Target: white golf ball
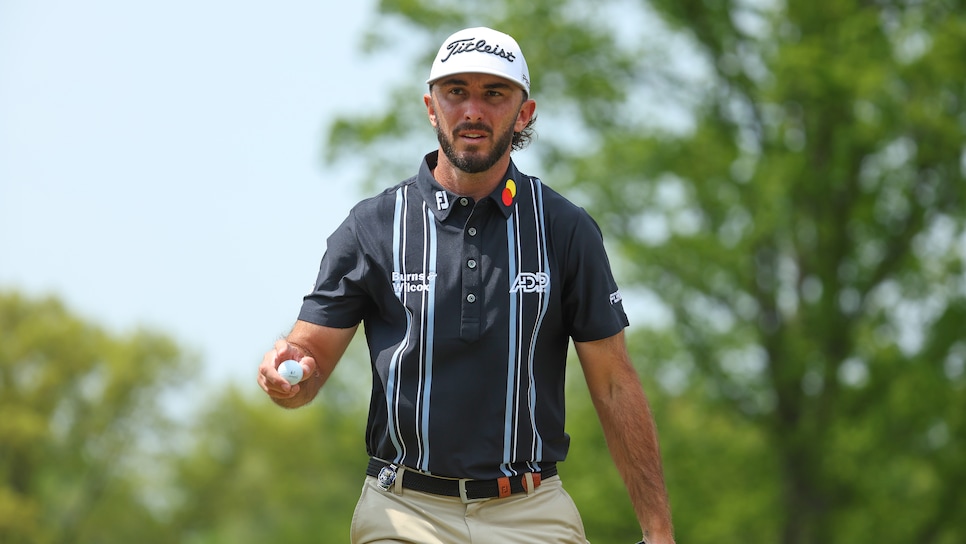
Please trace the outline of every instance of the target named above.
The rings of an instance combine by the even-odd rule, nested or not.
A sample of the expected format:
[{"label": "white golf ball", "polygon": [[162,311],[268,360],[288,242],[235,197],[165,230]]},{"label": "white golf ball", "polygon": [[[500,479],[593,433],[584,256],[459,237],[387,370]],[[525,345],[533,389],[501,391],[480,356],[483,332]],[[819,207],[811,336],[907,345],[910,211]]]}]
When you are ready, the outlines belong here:
[{"label": "white golf ball", "polygon": [[294,385],[300,382],[303,376],[303,369],[300,363],[294,360],[286,360],[279,365],[278,372],[285,380]]}]

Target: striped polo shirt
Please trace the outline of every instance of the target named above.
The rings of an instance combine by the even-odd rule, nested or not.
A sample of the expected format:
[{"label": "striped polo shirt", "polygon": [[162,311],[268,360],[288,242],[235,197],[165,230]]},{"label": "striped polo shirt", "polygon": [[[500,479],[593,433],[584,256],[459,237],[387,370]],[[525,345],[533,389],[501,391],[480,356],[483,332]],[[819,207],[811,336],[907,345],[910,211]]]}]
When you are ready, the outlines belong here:
[{"label": "striped polo shirt", "polygon": [[355,206],[340,227],[329,237],[315,289],[304,299],[299,320],[344,329],[363,322],[372,364],[373,381],[366,438],[368,455],[440,476],[491,479],[535,470],[565,458],[570,442],[564,428],[564,385],[568,340],[587,341],[614,336],[628,324],[596,223],[588,214],[533,177],[520,173],[512,163],[495,192],[478,202],[448,192],[431,176],[438,154],[427,154],[417,175]]}]

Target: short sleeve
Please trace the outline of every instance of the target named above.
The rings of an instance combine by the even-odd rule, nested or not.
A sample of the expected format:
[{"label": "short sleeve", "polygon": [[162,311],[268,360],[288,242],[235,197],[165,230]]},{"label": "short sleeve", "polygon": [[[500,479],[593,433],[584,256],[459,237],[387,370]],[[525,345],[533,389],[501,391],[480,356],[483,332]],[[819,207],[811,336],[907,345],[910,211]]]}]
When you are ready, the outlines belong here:
[{"label": "short sleeve", "polygon": [[610,265],[599,226],[584,209],[580,209],[576,219],[572,224],[565,260],[563,300],[564,315],[570,336],[577,342],[605,339],[616,334],[629,325],[623,306],[620,293]]},{"label": "short sleeve", "polygon": [[328,238],[326,250],[322,258],[318,275],[313,291],[304,297],[298,319],[320,325],[337,328],[348,328],[354,326],[360,322],[370,301],[365,282],[367,260],[359,242],[354,225],[354,216],[350,215]]}]

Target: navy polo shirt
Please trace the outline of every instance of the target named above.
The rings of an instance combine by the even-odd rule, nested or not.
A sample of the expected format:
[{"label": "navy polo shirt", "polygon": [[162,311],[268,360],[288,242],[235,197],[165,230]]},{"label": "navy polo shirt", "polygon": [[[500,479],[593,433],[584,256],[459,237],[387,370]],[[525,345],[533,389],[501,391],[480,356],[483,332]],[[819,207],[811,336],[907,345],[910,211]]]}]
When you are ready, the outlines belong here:
[{"label": "navy polo shirt", "polygon": [[628,324],[596,222],[585,212],[533,177],[521,174],[511,162],[503,181],[490,196],[477,202],[445,191],[430,174],[438,159],[435,151],[425,158],[417,175],[357,205],[328,240],[314,291],[306,296],[298,319],[328,327],[347,328],[363,322],[372,363],[373,382],[366,438],[368,454],[413,469],[449,477],[491,479],[540,469],[540,465],[564,460],[570,444],[565,429],[564,385],[568,340],[589,341],[612,337]]}]

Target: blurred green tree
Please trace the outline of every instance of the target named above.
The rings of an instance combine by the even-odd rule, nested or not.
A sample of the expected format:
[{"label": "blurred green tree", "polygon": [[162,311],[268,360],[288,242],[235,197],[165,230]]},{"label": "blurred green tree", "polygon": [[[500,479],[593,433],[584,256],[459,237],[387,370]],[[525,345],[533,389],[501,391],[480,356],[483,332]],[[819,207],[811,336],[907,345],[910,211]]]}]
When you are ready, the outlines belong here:
[{"label": "blurred green tree", "polygon": [[116,542],[164,543],[178,541],[156,515],[160,498],[151,491],[161,474],[159,447],[173,429],[161,404],[162,395],[172,384],[186,360],[171,339],[143,329],[124,336],[114,336],[68,312],[61,303],[53,299],[30,299],[14,293],[0,291],[0,542],[40,544]]},{"label": "blurred green tree", "polygon": [[[364,433],[367,413],[368,369],[353,364],[358,347],[355,341],[348,354],[313,404],[296,410],[287,410],[274,405],[260,390],[253,399],[233,387],[211,399],[211,403],[195,420],[188,432],[193,438],[191,447],[173,462],[173,476],[169,482],[172,501],[170,524],[176,528],[182,543],[229,543],[234,544],[348,542],[351,518],[361,489],[368,459],[365,455]],[[363,369],[358,376],[353,368]]]},{"label": "blurred green tree", "polygon": [[[966,450],[966,274],[966,188],[966,86],[961,75],[966,57],[966,7],[961,0],[817,1],[792,3],[750,0],[557,1],[467,3],[424,0],[380,3],[381,20],[364,44],[370,50],[412,55],[416,75],[388,93],[388,106],[343,117],[331,127],[326,158],[348,161],[365,156],[366,179],[384,184],[411,173],[420,154],[436,146],[421,109],[422,82],[440,38],[460,27],[487,24],[514,35],[526,51],[538,107],[540,139],[533,149],[544,179],[590,209],[610,241],[627,301],[644,301],[628,309],[649,326],[636,329],[635,355],[654,392],[679,540],[694,543],[743,540],[796,544],[864,541],[946,543],[966,541]],[[585,506],[587,528],[618,543],[635,528],[598,522],[632,517],[615,515],[612,477],[599,477],[601,450],[585,449],[594,458],[583,471],[580,440],[575,440],[570,488],[593,494],[594,485],[607,490],[599,507]],[[579,410],[571,418],[577,436],[591,419]]]}]

